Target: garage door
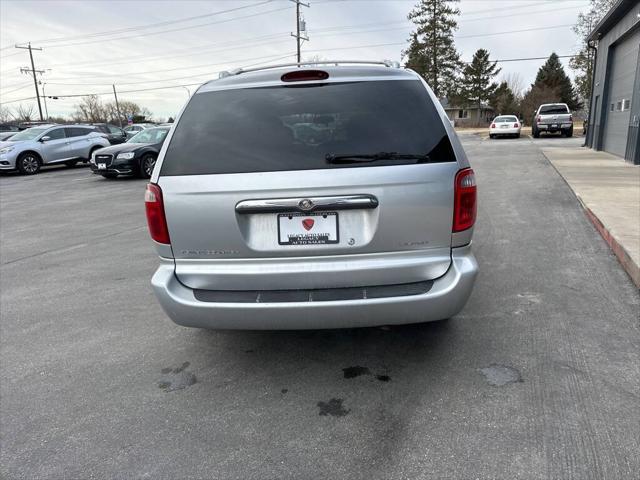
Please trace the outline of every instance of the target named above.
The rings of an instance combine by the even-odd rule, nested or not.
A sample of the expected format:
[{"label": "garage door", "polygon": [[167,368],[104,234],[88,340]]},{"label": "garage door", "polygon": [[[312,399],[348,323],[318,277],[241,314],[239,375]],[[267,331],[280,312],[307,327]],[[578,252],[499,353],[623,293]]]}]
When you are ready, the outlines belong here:
[{"label": "garage door", "polygon": [[629,125],[631,104],[640,40],[640,29],[615,47],[612,53],[609,83],[608,105],[602,105],[602,108],[607,108],[607,117],[605,125],[603,149],[604,150],[624,158]]}]

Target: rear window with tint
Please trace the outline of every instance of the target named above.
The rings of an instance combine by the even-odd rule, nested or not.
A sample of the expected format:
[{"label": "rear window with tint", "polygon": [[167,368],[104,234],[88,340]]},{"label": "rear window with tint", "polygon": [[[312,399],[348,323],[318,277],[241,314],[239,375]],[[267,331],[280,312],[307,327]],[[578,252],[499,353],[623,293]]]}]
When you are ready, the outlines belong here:
[{"label": "rear window with tint", "polygon": [[196,94],[185,109],[170,142],[162,165],[161,176],[318,169],[417,163],[413,160],[396,161],[380,160],[370,163],[340,165],[328,163],[325,157],[329,154],[368,154],[382,152],[429,155],[431,162],[455,162],[455,157],[441,119],[422,83],[416,80],[393,80],[238,89]]},{"label": "rear window with tint", "polygon": [[569,113],[567,106],[563,105],[550,105],[546,106],[542,106],[540,110],[540,114],[565,114]]}]

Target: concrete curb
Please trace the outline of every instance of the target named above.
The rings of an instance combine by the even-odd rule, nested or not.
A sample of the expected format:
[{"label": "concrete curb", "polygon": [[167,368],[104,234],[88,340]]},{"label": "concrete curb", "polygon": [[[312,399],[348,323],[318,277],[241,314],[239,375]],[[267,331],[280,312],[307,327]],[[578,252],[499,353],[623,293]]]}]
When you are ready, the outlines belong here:
[{"label": "concrete curb", "polygon": [[640,268],[633,260],[625,248],[621,245],[600,220],[586,205],[585,206],[579,196],[577,197],[591,223],[592,223],[616,256],[621,264],[636,286],[640,289]]},{"label": "concrete curb", "polygon": [[542,150],[541,153],[562,179],[575,196],[583,209],[587,217],[611,249],[618,259],[620,263],[638,289],[640,289],[640,267],[634,261],[626,249],[621,245],[597,216],[583,201],[571,186],[551,160],[547,156]]}]

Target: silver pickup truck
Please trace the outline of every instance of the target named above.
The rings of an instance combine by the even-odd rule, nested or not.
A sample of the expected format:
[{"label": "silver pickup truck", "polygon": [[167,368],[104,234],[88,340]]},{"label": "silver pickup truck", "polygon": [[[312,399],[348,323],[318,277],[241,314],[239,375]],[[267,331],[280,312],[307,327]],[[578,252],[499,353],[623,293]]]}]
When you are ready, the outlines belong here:
[{"label": "silver pickup truck", "polygon": [[548,132],[552,133],[559,132],[570,138],[573,134],[573,121],[572,116],[567,104],[561,103],[556,103],[552,104],[546,104],[540,105],[536,112],[534,112],[534,120],[532,124],[532,133],[535,138],[539,138],[541,132]]}]

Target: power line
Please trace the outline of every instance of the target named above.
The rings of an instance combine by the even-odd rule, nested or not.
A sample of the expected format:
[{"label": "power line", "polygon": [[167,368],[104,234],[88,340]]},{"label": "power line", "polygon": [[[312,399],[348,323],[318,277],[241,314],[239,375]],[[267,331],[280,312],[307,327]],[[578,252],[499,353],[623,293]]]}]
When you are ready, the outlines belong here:
[{"label": "power line", "polygon": [[[212,25],[220,24],[248,18],[254,17],[291,9],[293,7],[287,6],[288,7],[279,8],[242,16],[235,17],[228,19],[205,23],[189,26],[144,33],[126,36],[123,36],[109,39],[110,42],[140,37],[142,36],[146,37],[179,31],[187,30]],[[48,49],[91,44],[100,43],[104,41],[103,39],[89,41],[63,44],[59,45],[52,45],[48,47]]]},{"label": "power line", "polygon": [[[171,50],[161,55],[151,57],[143,55],[128,57],[124,60],[115,62],[110,62],[106,63],[102,61],[81,62],[72,64],[53,64],[50,66],[89,65],[95,64],[104,65],[113,65],[131,63],[142,61],[151,61],[157,59],[175,58],[173,57],[167,57],[166,53],[189,51],[196,49],[202,49],[201,51],[188,54],[188,56],[192,56],[205,54],[207,50],[202,50],[205,47],[211,46],[212,47],[226,45],[237,45],[237,42],[225,42],[196,46],[188,48]],[[363,27],[403,23],[407,25],[411,25],[406,19],[401,21],[383,22],[375,22],[363,24],[337,26],[315,29],[314,32],[323,32],[358,29]],[[469,19],[463,18],[463,21],[473,21],[514,16],[519,15],[511,13],[507,15]],[[267,39],[279,36],[280,33],[248,38],[247,41],[252,40]],[[540,3],[516,6],[510,9],[530,8],[532,6],[540,6]],[[474,11],[472,13],[492,11],[497,9],[486,9]],[[548,9],[544,11],[529,12],[533,14],[548,13]],[[561,9],[554,9],[554,11],[576,8],[575,7],[565,7]],[[370,30],[370,32],[381,31],[385,30]],[[406,27],[398,27],[399,30]],[[186,55],[176,55],[176,57]],[[283,35],[288,32],[282,32]],[[323,37],[327,34],[321,34]]]},{"label": "power line", "polygon": [[[203,82],[193,83],[185,84],[164,86],[147,88],[143,89],[138,89],[118,91],[119,94],[126,93],[130,93],[150,91],[165,89],[186,87],[193,86],[199,86],[203,85]],[[113,92],[98,92],[94,93],[89,93],[65,95],[48,95],[48,97],[69,98],[74,98],[95,95],[101,96],[102,95],[111,95]],[[290,53],[289,54],[281,56],[277,58],[273,58],[269,60],[269,62],[278,60],[290,57],[294,55]],[[259,62],[256,64],[245,65],[243,68],[247,68],[266,62]]]},{"label": "power line", "polygon": [[252,4],[214,12],[190,17],[186,17],[179,19],[160,22],[151,24],[142,25],[107,31],[97,32],[89,34],[83,34],[71,36],[53,38],[37,40],[33,43],[43,44],[83,38],[93,38],[101,36],[110,35],[132,31],[154,28],[167,25],[185,22],[198,19],[215,16],[267,4],[272,2],[275,0],[266,0],[261,2]]},{"label": "power line", "polygon": [[32,84],[28,83],[23,85],[22,86],[15,89],[11,90],[7,92],[0,92],[0,95],[5,95],[21,90],[31,86],[31,85]]},{"label": "power line", "polygon": [[[194,86],[199,86],[203,85],[203,82],[173,85],[141,89],[137,89],[121,91],[118,93],[131,93],[151,91],[166,89],[179,88]],[[49,98],[53,97],[62,98],[74,98],[95,95],[111,95],[113,92],[100,92],[98,93],[90,93],[67,95],[48,95]],[[544,60],[549,58],[545,56],[543,57],[530,57],[522,58],[502,59],[492,60],[495,62],[511,62],[537,60]],[[14,103],[22,101],[35,99],[37,97],[26,97],[24,98],[0,102],[0,104]],[[577,55],[558,55],[559,58],[569,58],[574,57]],[[315,51],[338,50],[337,48],[335,49],[327,49],[315,50]],[[287,58],[296,54],[289,54],[287,55],[280,58]],[[353,47],[345,47],[338,49],[350,48],[355,48]],[[462,62],[466,64],[470,62]],[[247,69],[249,66],[245,66]]]},{"label": "power line", "polygon": [[[129,85],[158,82],[175,80],[193,77],[196,76],[210,75],[210,72],[203,72],[203,73],[165,79],[149,80],[143,80],[132,82],[115,82],[119,85]],[[55,82],[56,79],[52,79],[53,81],[47,81],[48,85],[84,86],[93,85],[110,85],[114,82],[106,83],[59,83]],[[282,58],[280,55],[274,56],[273,54],[268,56],[264,56],[241,59],[238,59],[237,62],[244,62],[267,59],[270,61]],[[229,65],[229,62],[219,62],[219,63],[199,65],[200,66],[189,67],[189,69],[194,68],[200,68],[224,65]],[[163,71],[169,71],[184,70],[184,68],[174,68],[172,69],[159,70],[144,72],[136,72],[140,75],[153,73],[157,73]],[[291,55],[289,54],[284,56],[287,57]]]},{"label": "power line", "polygon": [[[232,41],[202,45],[178,49],[164,51],[161,55],[149,56],[150,55],[127,56],[125,60],[113,62],[96,61],[75,63],[71,64],[51,64],[52,67],[75,66],[86,66],[95,65],[106,66],[130,63],[139,63],[145,61],[152,61],[158,59],[164,59],[194,55],[198,55],[212,52],[204,48],[209,47],[219,47],[229,45],[236,45],[236,48],[243,48],[246,44],[238,44],[238,41],[246,41],[251,42],[284,36],[289,32],[285,31],[277,33],[263,35]],[[171,56],[167,55],[177,52],[191,51],[198,49],[202,51],[187,55],[180,54]],[[226,47],[225,51],[231,49]]]},{"label": "power line", "polygon": [[0,102],[0,105],[11,103],[19,102],[23,101],[36,99],[37,98],[33,96],[31,97],[26,97],[24,98]]},{"label": "power line", "polygon": [[[155,73],[188,70],[199,68],[205,68],[223,65],[230,65],[229,60],[224,62],[196,65],[189,67],[181,67],[166,69],[162,69],[138,72],[134,75],[146,75]],[[233,63],[266,59],[272,59],[272,58],[280,55],[271,55],[240,59],[235,59],[237,60]],[[121,75],[114,75],[108,77],[110,78],[123,77],[129,77],[131,75],[123,74]],[[133,83],[144,83],[148,81],[154,81],[152,80],[142,80],[139,82],[130,82]],[[63,78],[54,78],[50,81],[63,80]],[[106,75],[96,74],[97,77],[103,77]],[[78,78],[77,76],[75,77],[66,77],[73,79]],[[109,85],[114,82],[112,82],[102,84]],[[116,82],[119,84],[124,84],[120,82]],[[198,75],[197,73],[192,75]],[[52,83],[51,81],[46,83]]]},{"label": "power line", "polygon": [[523,29],[507,31],[498,32],[485,34],[476,34],[472,35],[460,36],[455,37],[454,39],[483,37],[500,35],[526,32],[544,30],[561,28],[568,27],[572,27],[574,24],[564,24],[560,25],[551,26],[543,27],[536,27],[527,29]]},{"label": "power line", "polygon": [[[527,61],[534,60],[546,60],[550,57],[549,56],[546,56],[542,57],[530,57],[522,58],[504,59],[492,60],[492,62],[504,63],[507,62]],[[577,54],[574,54],[570,55],[558,55],[558,58],[572,58],[578,56]],[[466,64],[470,64],[472,62],[462,62]]]},{"label": "power line", "polygon": [[[187,69],[200,68],[228,63],[228,61],[216,64],[210,64],[198,65],[190,67],[182,67],[167,69],[163,69],[140,72],[136,72],[133,74],[111,74],[96,72],[98,73],[88,73],[87,75],[79,74],[72,77],[62,77],[57,80],[70,79],[74,79],[81,76],[96,77],[108,76],[112,78],[124,76],[130,77],[133,75],[142,75],[152,73],[183,70]],[[560,28],[571,26],[569,23],[562,25],[557,25],[542,27],[536,27],[528,29],[523,29],[501,32],[478,34],[463,36],[457,36],[456,39],[471,38],[517,33],[540,30]],[[252,44],[244,44],[229,48],[218,48],[208,51],[208,53],[213,53],[221,51],[227,51],[236,49],[245,48]],[[348,35],[353,34],[368,33],[385,30],[386,29],[375,29],[362,32],[348,32]],[[262,42],[261,45],[271,45],[281,43],[285,43],[285,39],[274,42]],[[403,45],[407,42],[400,42],[389,44],[381,44],[385,46],[390,45]],[[319,33],[318,36],[330,36],[334,33]],[[270,35],[255,38],[262,38],[273,37],[280,34],[272,34]],[[100,66],[107,66],[112,64],[104,63]],[[163,59],[173,58],[164,55]],[[126,63],[124,62],[114,62],[113,64]],[[362,47],[353,47],[357,49]]]}]

